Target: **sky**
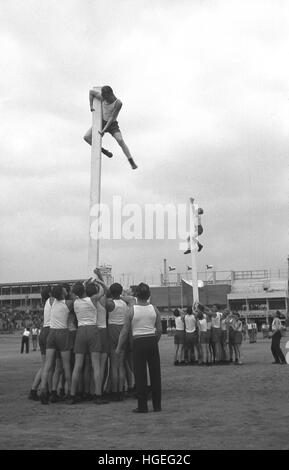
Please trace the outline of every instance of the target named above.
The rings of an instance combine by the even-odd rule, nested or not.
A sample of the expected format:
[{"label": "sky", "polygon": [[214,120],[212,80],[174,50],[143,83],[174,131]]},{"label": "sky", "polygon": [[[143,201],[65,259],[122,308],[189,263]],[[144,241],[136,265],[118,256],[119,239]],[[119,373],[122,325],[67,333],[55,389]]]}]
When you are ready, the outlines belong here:
[{"label": "sky", "polygon": [[[185,204],[192,195],[204,211],[202,222],[204,230],[200,240],[204,247],[197,257],[198,271],[203,271],[206,264],[212,264],[216,270],[286,269],[288,251],[288,224],[289,28],[289,2],[283,0],[137,0],[1,0],[0,35],[0,189],[0,282],[83,278],[87,276],[88,227],[91,151],[82,138],[91,123],[88,96],[89,89],[94,86],[110,85],[123,104],[119,119],[121,131],[139,168],[132,172],[117,143],[107,134],[102,144],[114,153],[114,158],[102,158],[102,203],[111,204],[114,196],[120,196],[125,203],[144,205],[150,203]],[[100,262],[111,265],[116,281],[125,273],[128,282],[146,281],[157,285],[165,259],[181,273],[191,261],[179,248],[179,240],[103,240],[100,246]]]}]

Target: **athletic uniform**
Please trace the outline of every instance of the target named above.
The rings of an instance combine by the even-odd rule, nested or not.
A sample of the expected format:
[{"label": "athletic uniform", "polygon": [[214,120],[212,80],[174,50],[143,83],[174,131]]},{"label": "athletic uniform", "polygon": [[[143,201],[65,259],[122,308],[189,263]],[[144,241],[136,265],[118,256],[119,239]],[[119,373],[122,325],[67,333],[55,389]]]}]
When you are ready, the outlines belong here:
[{"label": "athletic uniform", "polygon": [[44,315],[43,326],[39,335],[39,336],[38,340],[40,349],[42,355],[46,355],[46,349],[47,339],[49,334],[50,322],[51,311],[52,307],[51,303],[51,299],[49,297],[46,302],[44,308]]},{"label": "athletic uniform", "polygon": [[197,336],[196,323],[196,319],[194,315],[190,315],[186,314],[184,318],[185,326],[186,337],[185,341],[187,349],[192,349],[194,352],[194,347],[198,346],[197,345]]},{"label": "athletic uniform", "polygon": [[[115,108],[115,106],[118,100],[117,99],[112,103],[107,103],[104,101],[102,101],[102,128],[103,128],[111,117]],[[106,130],[107,131],[104,131],[109,133],[113,136],[116,132],[120,132],[118,121],[114,120],[109,126]]]},{"label": "athletic uniform", "polygon": [[74,302],[74,309],[77,319],[78,323],[78,327],[75,341],[74,350],[75,354],[83,354],[95,352],[100,352],[100,338],[99,331],[97,325],[97,310],[89,296],[81,299],[76,299]]},{"label": "athletic uniform", "polygon": [[179,345],[184,345],[185,339],[185,326],[183,318],[180,315],[179,317],[175,317],[175,322],[176,328],[174,338],[174,344]]},{"label": "athletic uniform", "polygon": [[199,340],[200,344],[206,344],[207,342],[207,322],[206,318],[202,318],[204,319],[199,320],[199,327],[200,331]]},{"label": "athletic uniform", "polygon": [[161,321],[152,304],[148,305],[133,305],[133,315],[131,323],[133,342],[133,358],[135,377],[136,389],[138,400],[138,410],[147,411],[147,366],[148,364],[152,391],[152,401],[154,410],[157,411],[161,409],[161,383],[160,360],[158,344],[158,339],[156,333],[161,334]]},{"label": "athletic uniform", "polygon": [[216,312],[216,317],[212,316],[212,343],[220,343],[221,341],[221,323],[222,313],[220,312]]},{"label": "athletic uniform", "polygon": [[113,310],[109,312],[108,321],[108,330],[111,349],[114,350],[117,348],[120,333],[122,329],[124,322],[125,317],[128,312],[128,308],[126,303],[122,299],[113,300],[115,306]]},{"label": "athletic uniform", "polygon": [[50,319],[50,330],[47,339],[46,349],[54,349],[61,352],[70,350],[69,337],[68,322],[68,318],[70,311],[69,307],[67,305],[65,300],[61,300],[59,301],[55,299],[52,305]]}]

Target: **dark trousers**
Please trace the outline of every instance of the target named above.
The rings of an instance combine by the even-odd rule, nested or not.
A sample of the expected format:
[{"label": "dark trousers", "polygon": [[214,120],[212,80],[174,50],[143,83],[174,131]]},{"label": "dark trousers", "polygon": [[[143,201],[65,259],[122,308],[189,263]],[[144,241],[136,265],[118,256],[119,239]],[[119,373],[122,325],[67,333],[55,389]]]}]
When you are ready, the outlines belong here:
[{"label": "dark trousers", "polygon": [[26,347],[26,353],[29,353],[29,338],[26,336],[22,336],[21,349],[21,353],[23,353],[24,349],[24,344]]},{"label": "dark trousers", "polygon": [[276,331],[273,335],[272,338],[271,347],[271,351],[276,362],[282,363],[286,363],[286,360],[284,355],[280,347],[281,336],[281,332],[280,331]]},{"label": "dark trousers", "polygon": [[149,370],[152,395],[152,402],[154,410],[157,410],[161,408],[161,382],[160,359],[157,337],[149,336],[147,338],[141,337],[133,340],[133,348],[132,346],[135,379],[136,391],[138,402],[138,408],[141,410],[147,410],[148,408],[147,402],[148,398],[147,379],[147,365]]}]

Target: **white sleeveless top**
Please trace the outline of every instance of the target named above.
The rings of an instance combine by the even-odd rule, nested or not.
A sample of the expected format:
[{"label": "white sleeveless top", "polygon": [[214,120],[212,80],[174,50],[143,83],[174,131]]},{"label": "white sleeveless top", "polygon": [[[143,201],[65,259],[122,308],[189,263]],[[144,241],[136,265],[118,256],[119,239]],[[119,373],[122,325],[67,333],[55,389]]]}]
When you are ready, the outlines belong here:
[{"label": "white sleeveless top", "polygon": [[149,304],[150,305],[134,305],[133,308],[134,313],[131,324],[132,324],[132,336],[140,336],[155,335],[156,331],[155,322],[156,324],[156,313],[153,305]]},{"label": "white sleeveless top", "polygon": [[204,317],[203,319],[199,320],[199,325],[201,333],[202,332],[206,332],[207,330],[207,321]]},{"label": "white sleeveless top", "polygon": [[97,305],[97,324],[99,328],[105,328],[107,327],[106,320],[106,309],[98,300]]},{"label": "white sleeveless top", "polygon": [[102,114],[103,120],[108,121],[111,117],[113,113],[117,99],[113,102],[114,103],[109,104],[104,101],[102,101]]},{"label": "white sleeveless top", "polygon": [[82,326],[95,325],[97,324],[97,310],[90,298],[91,297],[86,297],[84,298],[79,298],[74,301],[74,309],[77,319],[78,323],[78,327]]},{"label": "white sleeveless top", "polygon": [[176,330],[180,331],[184,331],[185,327],[184,322],[181,316],[177,317],[175,317]]},{"label": "white sleeveless top", "polygon": [[221,324],[222,313],[220,312],[216,312],[216,317],[212,317],[212,327],[215,328],[220,328]]},{"label": "white sleeveless top", "polygon": [[53,329],[67,329],[68,327],[68,323],[69,309],[66,304],[64,300],[59,301],[55,299],[52,305],[51,311],[50,322],[50,328]]},{"label": "white sleeveless top", "polygon": [[127,304],[123,301],[123,300],[119,299],[117,300],[113,300],[115,307],[113,311],[109,312],[108,323],[109,324],[119,325],[123,325],[125,316],[127,314],[128,310]]},{"label": "white sleeveless top", "polygon": [[196,331],[196,320],[194,315],[190,315],[186,314],[184,318],[185,322],[185,328],[187,333],[192,333]]},{"label": "white sleeveless top", "polygon": [[50,303],[51,298],[48,298],[45,304],[44,308],[44,312],[43,327],[49,327],[50,325],[50,320],[52,305]]}]

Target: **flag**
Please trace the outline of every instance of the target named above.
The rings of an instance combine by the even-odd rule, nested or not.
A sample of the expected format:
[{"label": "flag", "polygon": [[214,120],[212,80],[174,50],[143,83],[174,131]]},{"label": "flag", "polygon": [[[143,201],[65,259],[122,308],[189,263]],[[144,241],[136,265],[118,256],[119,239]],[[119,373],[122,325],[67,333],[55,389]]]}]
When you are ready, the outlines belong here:
[{"label": "flag", "polygon": [[174,271],[176,268],[173,266],[169,266],[168,269],[169,267],[169,271]]},{"label": "flag", "polygon": [[206,269],[212,269],[213,267],[213,265],[206,265]]}]

